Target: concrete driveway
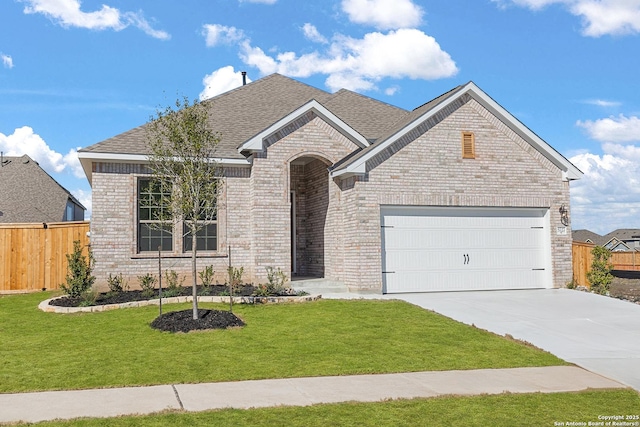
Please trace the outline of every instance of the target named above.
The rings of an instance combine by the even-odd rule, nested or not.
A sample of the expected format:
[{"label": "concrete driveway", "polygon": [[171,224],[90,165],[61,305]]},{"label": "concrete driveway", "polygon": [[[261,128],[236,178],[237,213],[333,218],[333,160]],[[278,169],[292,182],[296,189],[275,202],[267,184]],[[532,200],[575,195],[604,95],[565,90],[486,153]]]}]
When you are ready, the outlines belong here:
[{"label": "concrete driveway", "polygon": [[388,295],[389,298],[400,299],[439,313],[451,318],[501,335],[510,334],[515,338],[527,341],[567,361],[640,390],[640,305],[584,292],[562,289],[540,290],[462,292],[406,294]]}]

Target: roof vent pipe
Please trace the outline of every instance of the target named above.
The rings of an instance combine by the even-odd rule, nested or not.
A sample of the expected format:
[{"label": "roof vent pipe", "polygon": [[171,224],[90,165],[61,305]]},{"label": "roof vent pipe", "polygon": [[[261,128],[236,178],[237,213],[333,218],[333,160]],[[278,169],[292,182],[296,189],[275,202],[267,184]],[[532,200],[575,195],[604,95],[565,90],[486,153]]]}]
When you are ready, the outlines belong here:
[{"label": "roof vent pipe", "polygon": [[247,72],[245,71],[243,71],[241,72],[242,76],[242,80],[243,86],[246,85],[246,78]]}]

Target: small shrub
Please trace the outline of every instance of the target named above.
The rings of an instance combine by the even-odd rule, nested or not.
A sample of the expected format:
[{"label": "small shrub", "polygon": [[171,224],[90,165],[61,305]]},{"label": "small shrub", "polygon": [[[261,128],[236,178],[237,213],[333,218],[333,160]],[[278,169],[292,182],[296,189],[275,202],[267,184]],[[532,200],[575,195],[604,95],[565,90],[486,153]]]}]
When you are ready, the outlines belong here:
[{"label": "small shrub", "polygon": [[232,290],[234,294],[238,292],[240,288],[243,284],[242,279],[244,272],[244,267],[237,268],[230,266],[227,270]]},{"label": "small shrub", "polygon": [[166,289],[167,290],[163,290],[163,296],[168,297],[178,296],[181,295],[181,289],[185,279],[183,276],[181,279],[177,272],[173,270],[168,270],[170,271],[165,271]]},{"label": "small shrub", "polygon": [[149,273],[138,277],[139,284],[142,290],[143,296],[148,297],[152,297],[155,293],[155,286],[157,282],[156,277]]},{"label": "small shrub", "polygon": [[213,284],[213,279],[215,272],[212,265],[208,265],[210,266],[206,266],[204,270],[198,273],[202,285],[204,289],[203,292],[204,295],[208,295],[211,294],[211,287]]},{"label": "small shrub", "polygon": [[566,285],[566,289],[572,289],[570,290],[576,289],[577,286],[575,282],[575,279],[571,279],[573,280],[567,282]]},{"label": "small shrub", "polygon": [[99,292],[92,288],[91,288],[83,292],[81,296],[81,300],[79,304],[80,307],[87,307],[95,305],[96,302],[99,295]]},{"label": "small shrub", "polygon": [[269,286],[264,284],[258,284],[256,288],[254,290],[254,294],[255,296],[264,297],[272,295]]},{"label": "small shrub", "polygon": [[115,276],[109,275],[107,282],[109,288],[109,292],[113,294],[117,294],[129,289],[128,283],[124,280],[122,274],[120,273]]},{"label": "small shrub", "polygon": [[92,254],[89,247],[87,257],[82,252],[82,248],[79,240],[73,241],[73,252],[66,255],[68,263],[68,271],[65,279],[66,283],[61,284],[60,287],[70,298],[81,298],[85,292],[89,291],[95,281],[95,277],[91,275],[93,260]]},{"label": "small shrub", "polygon": [[613,266],[609,261],[611,257],[611,252],[607,249],[601,246],[595,246],[592,251],[593,257],[591,268],[587,273],[587,279],[590,284],[591,291],[603,295],[607,295],[609,292],[610,285],[614,277],[610,273]]},{"label": "small shrub", "polygon": [[288,279],[288,277],[279,267],[275,269],[272,266],[266,267],[268,284],[271,288],[273,293],[276,295],[282,294],[285,289],[285,284]]}]

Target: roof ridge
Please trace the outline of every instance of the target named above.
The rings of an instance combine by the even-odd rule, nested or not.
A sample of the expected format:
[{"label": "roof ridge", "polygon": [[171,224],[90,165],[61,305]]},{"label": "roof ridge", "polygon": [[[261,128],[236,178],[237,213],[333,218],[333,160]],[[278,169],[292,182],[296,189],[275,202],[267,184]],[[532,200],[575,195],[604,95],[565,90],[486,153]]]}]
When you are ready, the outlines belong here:
[{"label": "roof ridge", "polygon": [[392,104],[388,102],[384,101],[353,91],[348,89],[342,88],[334,93],[328,98],[326,102],[330,101],[332,99],[338,95],[342,93],[346,93],[370,100],[375,102],[381,104],[400,110],[407,112],[410,111],[400,107]]}]

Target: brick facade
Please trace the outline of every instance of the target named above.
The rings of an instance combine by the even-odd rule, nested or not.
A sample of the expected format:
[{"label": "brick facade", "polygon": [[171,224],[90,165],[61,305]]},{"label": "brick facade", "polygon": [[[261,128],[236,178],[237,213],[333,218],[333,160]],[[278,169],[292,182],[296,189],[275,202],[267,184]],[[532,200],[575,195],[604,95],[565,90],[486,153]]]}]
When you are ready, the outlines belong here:
[{"label": "brick facade", "polygon": [[[559,288],[571,279],[571,245],[570,224],[566,235],[558,235],[555,228],[561,224],[558,211],[561,205],[569,206],[569,183],[563,180],[559,169],[471,97],[463,98],[370,160],[365,176],[331,180],[327,168],[359,149],[354,143],[313,113],[307,113],[265,141],[265,150],[252,156],[252,167],[225,168],[223,191],[219,202],[218,221],[218,252],[199,254],[198,268],[213,264],[218,280],[224,281],[230,247],[233,266],[245,268],[245,281],[265,282],[265,266],[279,267],[289,273],[292,269],[291,191],[296,194],[294,242],[298,275],[321,276],[345,282],[353,290],[380,293],[382,288],[380,216],[380,205],[499,207],[544,207],[550,209],[553,285]],[[146,173],[144,166],[132,164],[93,163],[93,215],[91,223],[91,238],[96,264],[95,273],[98,284],[105,286],[108,275],[122,273],[132,287],[137,287],[137,276],[149,272],[157,274],[157,254],[138,254],[136,248],[136,198],[137,180]],[[188,277],[190,273],[190,255],[177,252],[163,255],[163,269],[172,269]],[[461,134],[464,130],[475,134],[475,159],[461,159]]]}]

